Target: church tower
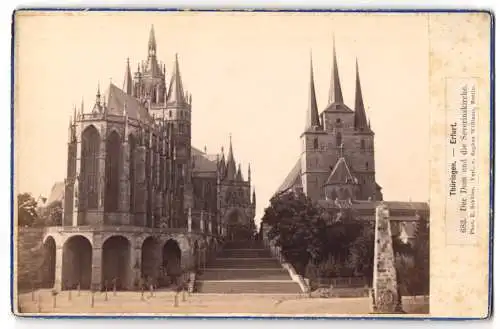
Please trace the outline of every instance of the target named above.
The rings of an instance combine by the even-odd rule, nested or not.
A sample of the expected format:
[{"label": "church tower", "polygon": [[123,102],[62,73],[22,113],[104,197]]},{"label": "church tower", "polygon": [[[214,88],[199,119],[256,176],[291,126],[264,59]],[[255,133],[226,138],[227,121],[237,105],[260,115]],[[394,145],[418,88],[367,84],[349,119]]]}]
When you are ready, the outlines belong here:
[{"label": "church tower", "polygon": [[305,129],[301,136],[302,151],[301,156],[301,165],[302,169],[301,176],[303,192],[312,199],[315,200],[322,198],[322,184],[326,178],[327,173],[323,167],[323,154],[322,156],[324,142],[327,135],[320,122],[316,97],[312,57],[311,56],[310,66],[309,98]]}]

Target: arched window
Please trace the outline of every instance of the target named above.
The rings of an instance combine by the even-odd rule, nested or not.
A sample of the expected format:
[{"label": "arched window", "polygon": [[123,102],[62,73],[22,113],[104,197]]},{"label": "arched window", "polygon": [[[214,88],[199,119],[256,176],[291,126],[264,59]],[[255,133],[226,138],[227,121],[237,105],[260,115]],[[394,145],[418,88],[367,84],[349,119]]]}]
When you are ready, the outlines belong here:
[{"label": "arched window", "polygon": [[336,119],[336,124],[339,125],[341,124],[341,119],[339,118]]},{"label": "arched window", "polygon": [[316,138],[314,138],[313,143],[313,147],[315,150],[318,149],[319,145],[318,147],[318,139]]},{"label": "arched window", "polygon": [[121,146],[121,142],[120,137],[116,131],[113,131],[108,137],[106,143],[106,181],[105,204],[105,211],[118,211],[118,204],[120,188],[119,189],[120,180]]},{"label": "arched window", "polygon": [[369,164],[367,161],[365,164],[365,169],[368,170],[369,168]]},{"label": "arched window", "polygon": [[99,154],[100,138],[98,131],[93,125],[84,130],[82,137],[81,162],[81,175],[79,188],[80,190],[79,197],[80,199],[78,203],[80,205],[85,209],[98,209],[98,181],[99,163],[98,158]]},{"label": "arched window", "polygon": [[336,137],[336,144],[337,146],[341,146],[342,142],[342,136],[340,132],[337,132]]},{"label": "arched window", "polygon": [[172,118],[172,110],[169,110],[169,118]]},{"label": "arched window", "polygon": [[363,139],[362,138],[360,146],[361,150],[363,150],[364,152],[365,148],[365,140]]},{"label": "arched window", "polygon": [[136,141],[134,136],[131,133],[128,138],[129,142],[129,170],[130,198],[129,213],[135,213],[135,202],[136,186],[135,172],[136,156],[135,151],[136,153]]}]

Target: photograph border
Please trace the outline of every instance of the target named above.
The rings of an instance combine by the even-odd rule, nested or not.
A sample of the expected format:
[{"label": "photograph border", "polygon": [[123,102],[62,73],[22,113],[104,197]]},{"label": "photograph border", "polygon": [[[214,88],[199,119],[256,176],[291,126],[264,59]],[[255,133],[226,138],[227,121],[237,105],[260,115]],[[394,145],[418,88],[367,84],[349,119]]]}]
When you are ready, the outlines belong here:
[{"label": "photograph border", "polygon": [[[491,318],[493,310],[493,234],[494,224],[493,220],[494,212],[494,173],[495,157],[494,153],[495,141],[495,75],[495,17],[493,11],[489,9],[393,9],[280,9],[273,10],[269,9],[210,9],[196,8],[186,9],[182,8],[110,7],[77,8],[69,7],[19,7],[13,11],[11,27],[11,74],[10,78],[11,86],[11,152],[10,156],[11,166],[11,190],[10,201],[12,206],[10,216],[10,227],[11,231],[10,238],[10,266],[11,270],[10,281],[11,312],[16,316],[22,318],[34,318],[99,319],[218,319],[273,319],[322,320],[327,319],[350,320],[356,319],[385,320],[433,320],[437,321],[448,320],[478,320]],[[361,316],[277,316],[270,315],[266,316],[254,315],[177,315],[84,315],[30,315],[16,314],[15,308],[14,283],[14,254],[15,250],[14,233],[15,228],[14,217],[14,201],[15,196],[14,181],[15,168],[14,163],[15,140],[14,136],[15,124],[14,94],[15,78],[15,36],[16,13],[28,11],[55,12],[59,11],[80,12],[180,12],[190,11],[197,12],[261,12],[284,13],[482,13],[490,14],[490,70],[489,74],[490,92],[490,119],[489,179],[490,189],[488,223],[488,309],[484,317],[438,317],[429,315],[419,316],[411,315],[407,316],[385,315]]]}]

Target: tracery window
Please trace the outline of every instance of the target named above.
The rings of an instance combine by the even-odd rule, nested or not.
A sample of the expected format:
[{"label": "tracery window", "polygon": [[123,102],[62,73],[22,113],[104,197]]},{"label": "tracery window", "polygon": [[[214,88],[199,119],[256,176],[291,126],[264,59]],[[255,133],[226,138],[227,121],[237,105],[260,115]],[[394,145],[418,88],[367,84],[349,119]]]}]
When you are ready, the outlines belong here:
[{"label": "tracery window", "polygon": [[86,199],[86,202],[80,202],[82,208],[91,209],[98,209],[98,181],[99,165],[98,158],[99,154],[100,138],[98,131],[94,126],[90,126],[83,131],[82,138],[81,163],[81,170],[80,187],[81,193],[79,193],[80,199],[83,195]]}]

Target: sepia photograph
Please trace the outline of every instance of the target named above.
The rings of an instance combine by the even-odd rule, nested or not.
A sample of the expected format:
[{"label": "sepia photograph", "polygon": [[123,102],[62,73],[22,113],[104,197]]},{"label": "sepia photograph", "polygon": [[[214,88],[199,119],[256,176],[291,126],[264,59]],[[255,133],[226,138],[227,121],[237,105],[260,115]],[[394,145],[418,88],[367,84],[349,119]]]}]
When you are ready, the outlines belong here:
[{"label": "sepia photograph", "polygon": [[[419,317],[477,315],[486,310],[488,239],[488,147],[489,127],[489,13],[305,12],[258,12],[19,10],[14,14],[13,41],[14,134],[13,311],[17,316],[174,316],[321,317]],[[451,269],[446,254],[458,264],[458,254],[468,255],[463,270],[478,269],[477,307],[463,312],[445,299]],[[475,38],[475,52],[467,58],[479,72],[436,75],[454,51],[457,38],[464,49]]]}]

